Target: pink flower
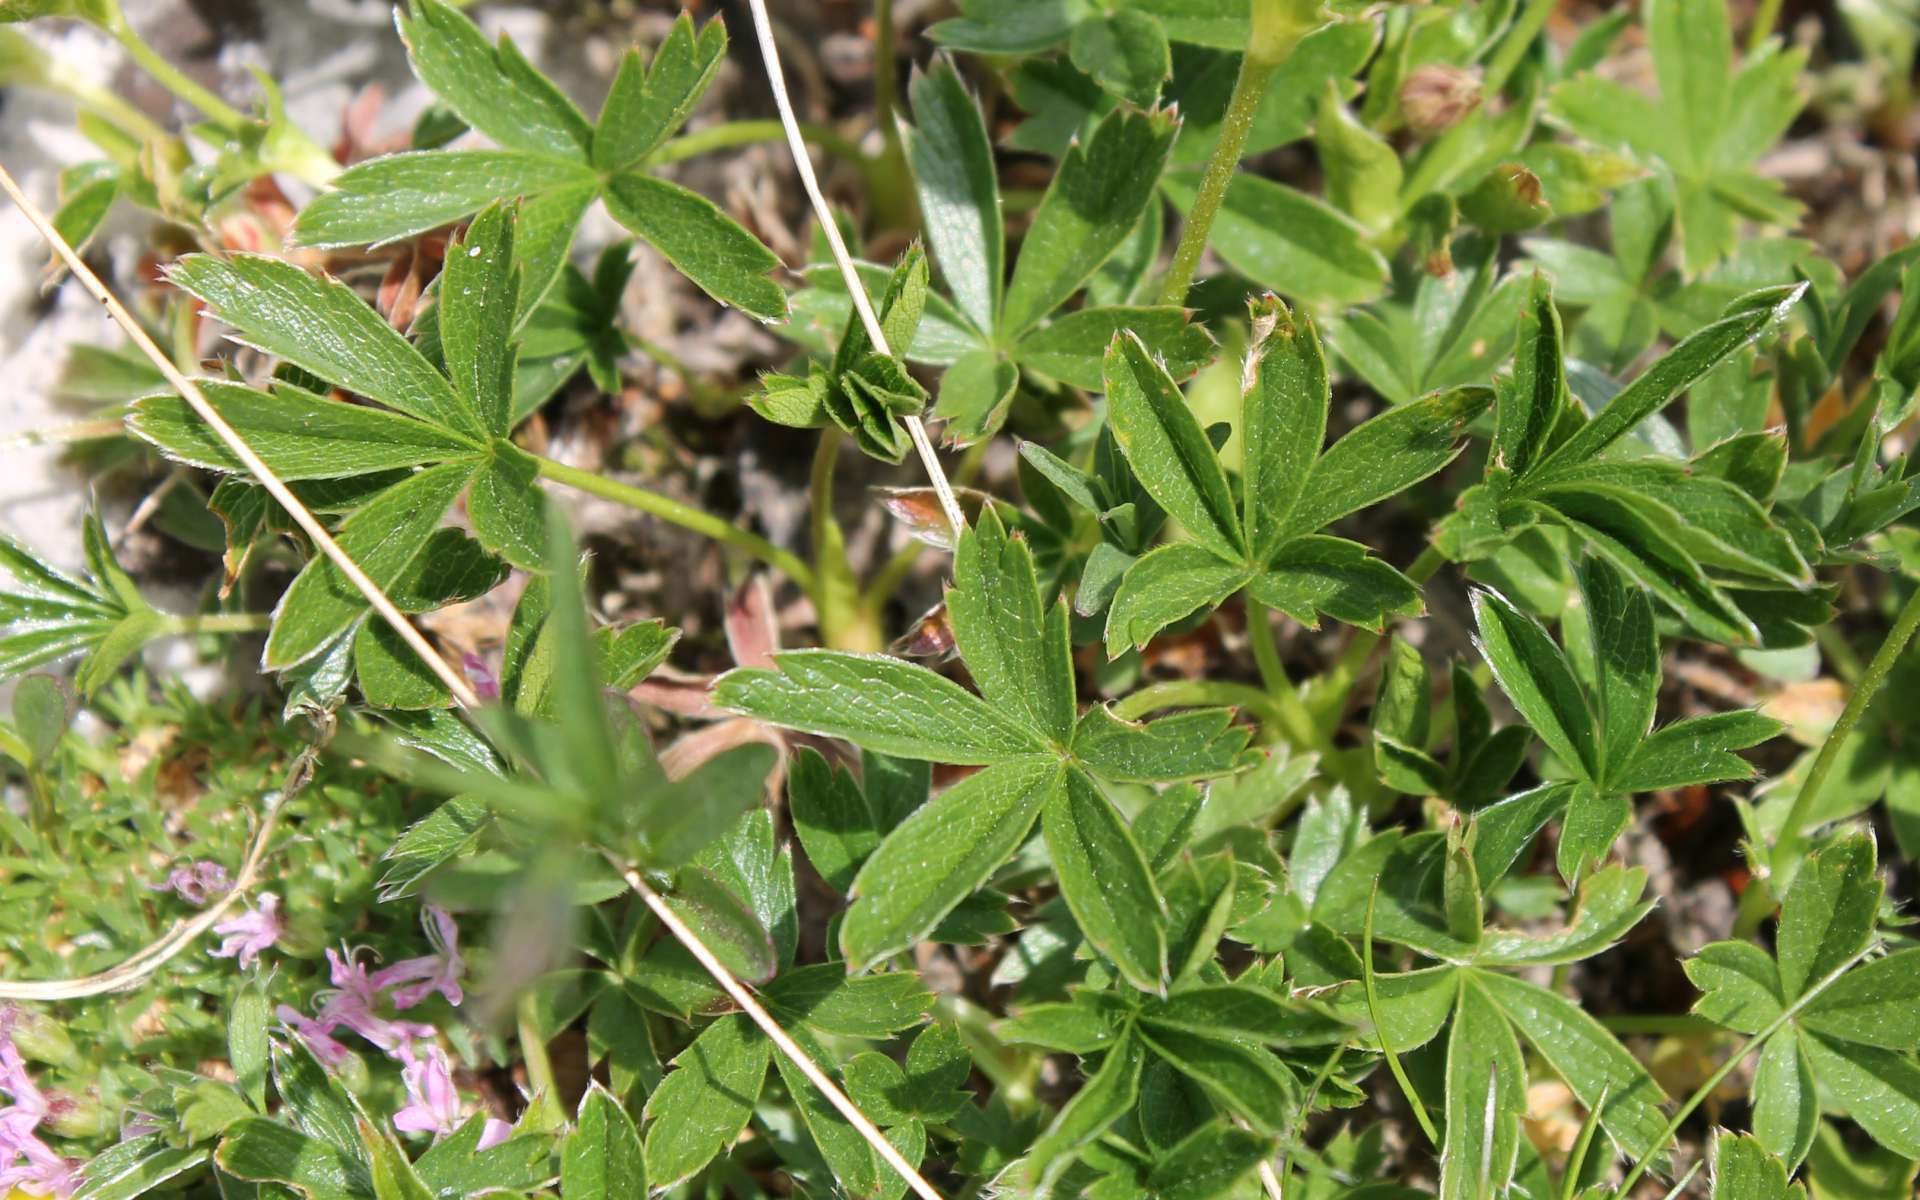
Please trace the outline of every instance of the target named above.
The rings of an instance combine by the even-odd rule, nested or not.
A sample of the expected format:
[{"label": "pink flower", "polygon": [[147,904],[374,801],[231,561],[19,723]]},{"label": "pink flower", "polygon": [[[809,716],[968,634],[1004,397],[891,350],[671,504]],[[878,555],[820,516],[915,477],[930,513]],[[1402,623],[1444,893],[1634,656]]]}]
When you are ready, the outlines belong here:
[{"label": "pink flower", "polygon": [[320,1062],[329,1067],[337,1067],[347,1060],[351,1053],[345,1045],[331,1036],[337,1026],[311,1018],[288,1005],[281,1004],[276,1009],[276,1016],[288,1025]]},{"label": "pink flower", "polygon": [[434,955],[403,960],[374,974],[371,982],[375,988],[393,988],[392,997],[395,1008],[401,1010],[409,1009],[437,991],[456,1007],[463,1002],[463,994],[460,979],[464,972],[464,961],[458,949],[458,927],[451,915],[437,905],[427,904],[422,909],[422,926],[435,951]]},{"label": "pink flower", "polygon": [[213,956],[235,958],[237,965],[243,969],[252,965],[262,951],[274,945],[283,931],[283,924],[278,912],[279,898],[272,893],[261,893],[257,907],[251,907],[242,915],[214,926],[212,931],[225,937],[220,946],[210,952]]},{"label": "pink flower", "polygon": [[205,860],[199,860],[187,866],[176,868],[170,872],[164,885],[149,890],[175,892],[183,899],[197,906],[203,906],[210,899],[226,891],[230,884],[225,868],[221,864]]},{"label": "pink flower", "polygon": [[0,1145],[0,1152],[25,1157],[25,1163],[15,1162],[0,1171],[0,1193],[10,1188],[32,1196],[68,1197],[77,1189],[79,1160],[66,1158],[53,1151],[37,1138],[29,1137],[18,1144]]},{"label": "pink flower", "polygon": [[10,1030],[17,1015],[11,1009],[0,1014],[0,1086],[14,1102],[0,1111],[0,1170],[0,1193],[15,1189],[30,1195],[66,1197],[75,1190],[78,1161],[59,1156],[34,1133],[38,1125],[48,1114],[49,1104],[27,1072],[24,1059],[13,1042]]},{"label": "pink flower", "polygon": [[440,1136],[450,1133],[457,1127],[459,1116],[458,1096],[451,1075],[450,1064],[444,1052],[437,1046],[428,1045],[424,1057],[416,1057],[410,1049],[402,1050],[403,1072],[402,1077],[410,1102],[394,1115],[394,1127],[407,1132],[430,1132]]},{"label": "pink flower", "polygon": [[500,699],[500,682],[486,660],[470,651],[463,655],[463,670],[475,692],[482,700],[492,701]]}]

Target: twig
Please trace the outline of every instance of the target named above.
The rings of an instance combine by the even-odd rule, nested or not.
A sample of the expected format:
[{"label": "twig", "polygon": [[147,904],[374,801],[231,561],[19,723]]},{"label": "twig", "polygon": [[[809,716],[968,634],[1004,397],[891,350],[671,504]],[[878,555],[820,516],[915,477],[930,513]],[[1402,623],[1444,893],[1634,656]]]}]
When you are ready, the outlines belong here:
[{"label": "twig", "polygon": [[943,1200],[940,1194],[915,1168],[773,1018],[745,986],[721,963],[637,870],[609,853],[607,858],[665,927],[685,946],[747,1016],[806,1077],[888,1164],[924,1200]]},{"label": "twig", "polygon": [[[808,154],[805,138],[789,97],[764,0],[749,0],[764,67],[787,137],[791,155],[871,344],[880,354],[893,356],[876,314],[817,179]],[[903,420],[957,540],[967,523],[919,415],[907,415]]]},{"label": "twig", "polygon": [[321,523],[208,401],[195,382],[183,374],[173,363],[32,201],[25,195],[5,167],[0,164],[0,186],[27,217],[86,290],[97,299],[141,351],[269,493],[405,641],[465,707],[478,707],[480,700],[469,684],[447,664],[361,567],[343,551]]}]

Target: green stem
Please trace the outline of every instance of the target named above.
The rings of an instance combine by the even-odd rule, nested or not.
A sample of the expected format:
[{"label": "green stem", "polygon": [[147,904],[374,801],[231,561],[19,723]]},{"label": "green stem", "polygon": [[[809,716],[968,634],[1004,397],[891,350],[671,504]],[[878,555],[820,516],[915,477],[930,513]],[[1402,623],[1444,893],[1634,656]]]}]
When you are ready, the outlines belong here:
[{"label": "green stem", "polygon": [[[783,125],[777,120],[744,120],[719,123],[675,137],[658,148],[646,161],[649,166],[665,165],[721,150],[762,143],[783,141],[785,136]],[[864,168],[868,160],[855,142],[823,124],[802,122],[800,128],[807,141],[834,155]]]},{"label": "green stem", "polygon": [[1323,749],[1324,739],[1319,736],[1313,720],[1288,674],[1278,652],[1272,629],[1271,609],[1248,594],[1246,601],[1246,617],[1249,640],[1263,684],[1281,718],[1279,728],[1298,749],[1307,750]]},{"label": "green stem", "polygon": [[1783,6],[1781,0],[1760,0],[1749,29],[1746,51],[1748,56],[1758,53],[1773,33]]},{"label": "green stem", "polygon": [[[1867,708],[1920,626],[1920,588],[1916,588],[1901,610],[1882,644],[1861,674],[1841,714],[1820,749],[1780,829],[1769,859],[1772,872],[1777,874],[1805,848],[1804,827],[1814,811],[1815,801],[1837,764],[1840,753]],[[1756,878],[1743,896],[1740,914],[1734,932],[1736,937],[1750,937],[1773,906],[1769,884]]]},{"label": "green stem", "polygon": [[1179,707],[1228,706],[1246,708],[1277,727],[1285,727],[1284,716],[1274,698],[1258,688],[1243,684],[1212,680],[1176,680],[1154,684],[1136,691],[1113,704],[1113,713],[1122,720],[1138,720],[1150,713],[1164,708]]},{"label": "green stem", "polygon": [[1527,7],[1519,13],[1483,74],[1483,90],[1486,95],[1496,95],[1503,89],[1507,81],[1543,28],[1554,6],[1554,0],[1528,0]]},{"label": "green stem", "polygon": [[1249,53],[1243,57],[1216,144],[1208,160],[1158,299],[1162,305],[1178,305],[1184,303],[1210,234],[1211,227],[1236,172],[1239,159],[1265,93],[1279,64],[1260,59]]},{"label": "green stem", "polygon": [[785,573],[811,595],[816,585],[814,570],[798,556],[775,545],[760,536],[706,512],[654,492],[622,483],[541,457],[535,457],[540,475],[553,481],[651,515],[736,550]]},{"label": "green stem", "polygon": [[237,133],[247,125],[249,118],[189,77],[146,43],[121,16],[109,27],[109,31],[135,62],[177,97],[200,111],[208,119],[232,133]]},{"label": "green stem", "polygon": [[895,28],[893,16],[893,0],[874,0],[875,50],[874,68],[875,76],[875,121],[880,131],[889,162],[903,161],[899,131],[894,116],[898,94],[898,72],[895,51]]},{"label": "green stem", "polygon": [[1361,952],[1363,972],[1363,984],[1369,1016],[1377,1040],[1391,1072],[1431,1146],[1437,1150],[1443,1145],[1432,1120],[1388,1040],[1385,1029],[1379,1018],[1379,1008],[1373,963],[1373,941],[1374,919],[1379,884],[1377,879],[1370,892],[1365,914]]},{"label": "green stem", "polygon": [[1701,1035],[1719,1032],[1723,1027],[1705,1018],[1689,1014],[1668,1014],[1638,1015],[1618,1014],[1598,1018],[1602,1026],[1610,1032],[1623,1035]]},{"label": "green stem", "polygon": [[1698,1106],[1746,1059],[1874,948],[1871,942],[1810,988],[1763,1029],[1751,1037],[1696,1089],[1672,1116],[1648,1153],[1635,1164],[1615,1191],[1615,1195],[1628,1196],[1653,1159],[1663,1151],[1679,1128]]},{"label": "green stem", "polygon": [[1318,0],[1252,0],[1249,38],[1214,148],[1210,155],[1161,291],[1161,305],[1183,304],[1221,204],[1236,171],[1247,138],[1273,75],[1291,56],[1301,41],[1329,21]]},{"label": "green stem", "polygon": [[810,482],[810,537],[816,582],[811,591],[823,640],[831,648],[868,651],[879,649],[878,628],[863,620],[864,610],[846,551],[844,532],[833,513],[834,479],[841,443],[839,430],[829,427],[821,430],[812,466]]},{"label": "green stem", "polygon": [[270,627],[272,620],[271,613],[212,613],[192,615],[168,615],[165,632],[175,636],[188,636],[222,634],[239,634],[263,631]]}]

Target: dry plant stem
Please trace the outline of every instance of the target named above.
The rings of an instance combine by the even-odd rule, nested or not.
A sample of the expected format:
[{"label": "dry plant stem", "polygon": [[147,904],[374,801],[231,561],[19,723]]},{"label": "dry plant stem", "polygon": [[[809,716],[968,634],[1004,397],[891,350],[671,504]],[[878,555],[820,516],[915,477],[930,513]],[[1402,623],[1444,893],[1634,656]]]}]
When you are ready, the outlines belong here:
[{"label": "dry plant stem", "polygon": [[1875,949],[1878,943],[1870,943],[1817,982],[1765,1027],[1753,1035],[1698,1087],[1674,1113],[1654,1143],[1654,1149],[1634,1164],[1617,1189],[1616,1195],[1629,1196],[1634,1185],[1671,1141],[1679,1128],[1698,1106],[1750,1055],[1761,1047],[1852,967]]},{"label": "dry plant stem", "polygon": [[609,860],[658,920],[685,946],[747,1016],[802,1073],[871,1146],[875,1151],[923,1200],[943,1200],[940,1194],[897,1150],[821,1068],[793,1040],[754,997],[692,932],[638,870],[609,855]]},{"label": "dry plant stem", "polygon": [[[781,117],[794,163],[837,263],[855,309],[874,349],[885,356],[893,354],[814,172],[801,128],[789,97],[764,0],[749,0],[758,42],[772,94]],[[924,423],[916,414],[903,419],[956,538],[966,527],[966,521],[927,433]]]},{"label": "dry plant stem", "polygon": [[[1916,589],[1896,617],[1895,623],[1853,687],[1846,704],[1819,751],[1781,827],[1769,861],[1775,875],[1805,848],[1805,828],[1817,799],[1855,727],[1920,626],[1920,588]],[[1773,908],[1772,885],[1756,880],[1743,895],[1741,909],[1734,933],[1736,937],[1750,937]]]},{"label": "dry plant stem", "polygon": [[24,193],[4,166],[0,166],[0,188],[14,201],[91,295],[101,302],[134,343],[259,482],[392,627],[465,707],[477,707],[480,701],[466,680],[454,671],[352,558],[341,549],[325,528],[207,400],[195,382],[182,373]]}]

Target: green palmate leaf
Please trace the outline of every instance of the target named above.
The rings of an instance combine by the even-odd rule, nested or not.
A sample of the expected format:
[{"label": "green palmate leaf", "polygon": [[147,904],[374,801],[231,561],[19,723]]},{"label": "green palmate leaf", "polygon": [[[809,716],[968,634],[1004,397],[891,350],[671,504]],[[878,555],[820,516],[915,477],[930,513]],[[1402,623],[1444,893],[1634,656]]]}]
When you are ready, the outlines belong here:
[{"label": "green palmate leaf", "polygon": [[1104,16],[1093,16],[1076,24],[1069,40],[1069,57],[1072,64],[1114,95],[1142,108],[1152,104],[1172,71],[1170,48],[1160,22],[1144,14],[1121,8]]},{"label": "green palmate leaf", "polygon": [[191,254],[172,264],[168,279],[205,302],[218,318],[236,327],[243,341],[311,372],[325,380],[458,435],[484,437],[487,433],[474,410],[457,396],[446,379],[416,349],[352,291],[335,280],[318,278],[283,260],[242,254],[225,261]]},{"label": "green palmate leaf", "polygon": [[1256,341],[1249,353],[1242,377],[1243,518],[1253,560],[1265,561],[1278,549],[1289,528],[1289,516],[1307,487],[1309,474],[1322,448],[1330,400],[1328,373],[1317,329],[1305,315],[1296,318],[1276,296],[1252,302],[1249,311]]},{"label": "green palmate leaf", "polygon": [[1755,767],[1732,752],[1765,742],[1780,733],[1780,722],[1755,712],[1737,711],[1684,719],[1658,729],[1633,750],[1629,761],[1613,784],[1627,792],[1662,790],[1753,777]]},{"label": "green palmate leaf", "polygon": [[865,748],[903,757],[958,764],[988,764],[1018,761],[1046,750],[1046,744],[1030,726],[926,668],[884,656],[815,650],[776,654],[776,668],[732,670],[714,684],[714,704],[775,724],[852,741]]},{"label": "green palmate leaf", "polygon": [[[896,1197],[904,1193],[905,1181],[875,1153],[872,1147],[783,1054],[775,1057],[776,1066],[807,1128],[847,1196],[867,1200]],[[885,1135],[910,1163],[918,1163],[925,1150],[926,1135],[921,1123],[910,1119],[903,1127],[888,1130]],[[803,1033],[798,1038],[814,1058],[824,1057]]]},{"label": "green palmate leaf", "polygon": [[673,891],[667,901],[732,973],[751,983],[760,984],[771,979],[780,965],[771,934],[753,909],[710,872],[698,866],[689,866],[676,873]]},{"label": "green palmate leaf", "polygon": [[1105,635],[1108,656],[1115,659],[1129,649],[1146,645],[1159,631],[1199,610],[1217,605],[1245,585],[1252,574],[1247,567],[1223,560],[1209,549],[1190,542],[1175,542],[1158,548],[1141,557],[1128,569],[1109,607]]},{"label": "green palmate leaf", "polygon": [[912,971],[897,971],[862,977],[848,977],[844,964],[831,962],[786,971],[764,990],[780,1013],[806,1023],[823,1032],[851,1037],[884,1038],[922,1023],[935,998]]},{"label": "green palmate leaf", "polygon": [[990,436],[1004,421],[1019,380],[1018,368],[994,351],[982,349],[965,353],[954,360],[941,379],[934,417],[946,423],[944,433],[954,445],[970,445]]},{"label": "green palmate leaf", "polygon": [[1308,533],[1405,489],[1440,470],[1462,450],[1465,428],[1489,407],[1494,396],[1489,388],[1462,386],[1381,413],[1343,436],[1315,462],[1286,526],[1290,533]]},{"label": "green palmate leaf", "polygon": [[447,372],[457,393],[491,435],[504,437],[511,429],[515,354],[511,339],[515,323],[518,283],[514,257],[515,207],[496,203],[477,216],[461,239],[449,246],[440,284],[438,330]]},{"label": "green palmate leaf", "polygon": [[1649,511],[1670,512],[1679,519],[1671,523],[1676,541],[1704,566],[1771,578],[1778,582],[1802,588],[1812,581],[1811,571],[1791,537],[1771,521],[1765,509],[1749,493],[1732,482],[1692,471],[1674,462],[1621,463],[1597,462],[1560,471],[1546,490],[1553,493],[1564,487],[1589,485],[1634,493],[1637,502]]},{"label": "green palmate leaf", "polygon": [[377,1200],[435,1200],[435,1195],[420,1178],[409,1159],[391,1135],[366,1119],[360,1123],[361,1139],[370,1159],[373,1191]]},{"label": "green palmate leaf", "polygon": [[695,33],[691,17],[683,11],[648,63],[636,48],[626,51],[602,109],[591,143],[593,165],[603,171],[620,171],[651,153],[682,126],[714,78],[729,42],[723,21],[712,18]]},{"label": "green palmate leaf", "polygon": [[1782,906],[1776,941],[1782,997],[1796,998],[1859,952],[1871,937],[1884,888],[1877,876],[1874,843],[1864,834],[1855,834],[1837,841],[1809,857],[1798,872]]},{"label": "green palmate leaf", "polygon": [[438,1141],[413,1163],[414,1171],[435,1195],[444,1199],[472,1195],[483,1190],[532,1188],[552,1178],[550,1163],[552,1139],[540,1134],[517,1136],[483,1151],[477,1149],[487,1123],[485,1117],[477,1113],[461,1124],[452,1135]]},{"label": "green palmate leaf", "polygon": [[1683,340],[1612,399],[1593,419],[1541,461],[1540,471],[1545,475],[1592,459],[1666,405],[1722,361],[1779,325],[1806,291],[1806,284],[1759,290],[1733,303],[1726,316]]},{"label": "green palmate leaf", "polygon": [[1478,976],[1463,977],[1446,1059],[1446,1113],[1439,1194],[1445,1200],[1475,1200],[1502,1193],[1513,1175],[1519,1147],[1519,1117],[1526,1112],[1526,1080],[1524,1063],[1512,1031],[1501,1012],[1478,983]]},{"label": "green palmate leaf", "polygon": [[1646,1068],[1594,1019],[1573,1002],[1536,985],[1509,976],[1477,971],[1473,980],[1586,1107],[1599,1106],[1600,1125],[1623,1154],[1635,1160],[1660,1152],[1665,1119],[1661,1106],[1666,1097]]},{"label": "green palmate leaf", "polygon": [[[1391,278],[1386,260],[1368,244],[1366,231],[1350,218],[1323,203],[1283,185],[1242,172],[1234,177],[1213,227],[1210,243],[1227,263],[1258,284],[1306,304],[1359,304],[1380,295]],[[1198,189],[1198,172],[1180,172],[1169,175],[1163,187],[1173,204],[1184,212],[1191,208]]]},{"label": "green palmate leaf", "polygon": [[1269,562],[1267,570],[1251,579],[1248,592],[1262,603],[1282,611],[1310,628],[1318,628],[1318,614],[1324,613],[1346,623],[1380,631],[1391,615],[1417,615],[1422,609],[1419,589],[1392,567],[1370,556],[1361,544],[1322,535],[1292,538]]},{"label": "green palmate leaf", "polygon": [[[1642,749],[1653,720],[1660,680],[1659,650],[1651,604],[1644,592],[1629,587],[1624,577],[1604,559],[1591,559],[1580,565],[1579,576],[1583,601],[1577,621],[1564,623],[1573,665],[1593,703],[1601,744],[1601,776],[1611,781]],[[1585,647],[1575,648],[1575,626],[1582,631]]]},{"label": "green palmate leaf", "polygon": [[545,497],[538,484],[538,466],[535,458],[501,438],[473,476],[467,507],[474,531],[482,544],[512,564],[527,570],[545,570],[547,563],[545,548]]},{"label": "green palmate leaf", "polygon": [[954,559],[955,583],[946,598],[956,644],[984,700],[999,711],[1011,714],[1061,746],[1072,737],[1076,715],[1074,677],[1065,605],[1057,603],[1045,609],[1026,540],[1008,534],[991,506],[962,537]]},{"label": "green palmate leaf", "polygon": [[70,1194],[80,1200],[131,1200],[154,1191],[169,1181],[201,1166],[210,1157],[207,1147],[175,1147],[167,1145],[162,1134],[149,1134],[125,1139],[97,1155],[86,1164],[80,1186]]},{"label": "green palmate leaf", "polygon": [[992,146],[979,107],[949,60],[942,58],[909,85],[914,125],[902,131],[904,150],[913,173],[931,250],[958,308],[982,334],[991,334],[996,328],[1004,271],[1004,233]]},{"label": "green palmate leaf", "polygon": [[[376,585],[385,588],[402,578],[467,480],[469,469],[465,464],[449,464],[423,471],[390,488],[354,512],[341,526],[337,540],[342,550],[361,567]],[[368,602],[330,559],[316,556],[301,572],[277,606],[263,664],[280,671],[307,660],[326,646],[365,612]]]},{"label": "green palmate leaf", "polygon": [[646,1102],[648,1124],[644,1153],[647,1177],[655,1188],[669,1188],[695,1174],[736,1140],[748,1122],[764,1084],[772,1047],[743,1016],[730,1015],[711,1023],[674,1061],[674,1067]]},{"label": "green palmate leaf", "polygon": [[319,248],[381,244],[420,234],[467,217],[501,196],[538,196],[531,205],[572,207],[576,219],[563,223],[569,241],[578,216],[597,192],[598,180],[590,168],[579,162],[510,150],[434,150],[393,154],[358,163],[333,180],[333,189],[322,193],[301,210],[294,227],[294,240],[299,245]]},{"label": "green palmate leaf", "polygon": [[1298,1085],[1283,1063],[1266,1049],[1256,1045],[1219,1036],[1198,1035],[1163,1026],[1142,1029],[1140,1035],[1152,1051],[1202,1087],[1216,1103],[1261,1132],[1276,1133],[1288,1127],[1299,1105]]},{"label": "green palmate leaf", "polygon": [[1098,1070],[1093,1072],[1078,1092],[1061,1108],[1045,1131],[1036,1139],[1020,1167],[1029,1186],[1044,1190],[1071,1164],[1071,1155],[1090,1143],[1135,1106],[1146,1051],[1137,1037],[1125,1037],[1106,1052]]},{"label": "green palmate leaf", "polygon": [[1158,504],[1216,557],[1233,562],[1243,561],[1247,551],[1225,474],[1209,439],[1167,371],[1135,334],[1122,332],[1107,352],[1105,371],[1110,429],[1137,477]]},{"label": "green palmate leaf", "polygon": [[1540,490],[1540,502],[1527,501],[1523,510],[1541,520],[1565,526],[1586,541],[1588,545],[1681,615],[1696,632],[1729,645],[1746,645],[1759,640],[1756,627],[1719,585],[1707,577],[1699,562],[1672,535],[1685,524],[1675,511],[1637,492],[1613,487],[1585,485],[1577,487],[1550,487]]},{"label": "green palmate leaf", "polygon": [[1522,477],[1545,449],[1546,441],[1567,401],[1560,319],[1553,303],[1551,285],[1536,273],[1518,326],[1513,376],[1498,387],[1494,463]]},{"label": "green palmate leaf", "polygon": [[655,248],[708,295],[764,321],[783,320],[787,314],[785,293],[767,274],[780,265],[777,256],[709,200],[680,186],[629,171],[615,176],[606,185],[604,199],[611,216]]},{"label": "green palmate leaf", "polygon": [[1920,1069],[1910,1056],[1816,1034],[1806,1034],[1799,1039],[1824,1092],[1877,1142],[1907,1159],[1920,1159]]},{"label": "green palmate leaf", "polygon": [[1496,593],[1480,589],[1473,598],[1479,647],[1504,691],[1525,720],[1569,767],[1595,777],[1599,761],[1594,718],[1567,658],[1538,622]]},{"label": "green palmate leaf", "polygon": [[[278,475],[287,480],[331,479],[429,464],[472,454],[477,444],[468,438],[424,422],[370,407],[324,398],[290,384],[278,383],[270,394],[224,381],[204,380],[198,383],[207,400]],[[244,473],[246,468],[181,397],[169,393],[136,400],[127,420],[130,430],[176,460],[221,472]]]},{"label": "green palmate leaf", "polygon": [[1632,808],[1629,796],[1619,792],[1602,790],[1586,783],[1575,786],[1564,815],[1556,859],[1557,868],[1564,879],[1575,882],[1584,876],[1589,866],[1603,860],[1630,823]]},{"label": "green palmate leaf", "polygon": [[510,39],[503,37],[497,47],[490,44],[472,20],[442,0],[412,0],[409,10],[396,18],[416,74],[468,124],[503,146],[531,153],[586,160],[593,132],[587,120],[564,94],[531,66]]},{"label": "green palmate leaf", "polygon": [[1806,1193],[1802,1184],[1788,1184],[1789,1166],[1773,1155],[1754,1137],[1715,1130],[1710,1153],[1712,1200],[1804,1200]]},{"label": "green palmate leaf", "polygon": [[1101,122],[1084,145],[1070,148],[1049,186],[1025,238],[1004,303],[999,326],[1007,337],[1018,337],[1073,295],[1124,240],[1151,199],[1177,132],[1177,120],[1171,113],[1116,110]]},{"label": "green palmate leaf", "polygon": [[1768,1041],[1758,1057],[1750,1090],[1753,1104],[1753,1135],[1770,1151],[1795,1166],[1805,1159],[1819,1128],[1820,1105],[1816,1081],[1800,1039],[1792,1029],[1784,1029]]},{"label": "green palmate leaf", "polygon": [[1205,326],[1195,322],[1188,310],[1170,306],[1150,307],[1090,307],[1063,314],[1022,336],[1011,352],[1022,367],[1089,391],[1105,390],[1104,360],[1116,334],[1131,330],[1161,357],[1170,375],[1178,381],[1187,378],[1212,359],[1216,346]]},{"label": "green palmate leaf", "polygon": [[1095,783],[1079,770],[1068,770],[1063,788],[1055,788],[1042,813],[1043,832],[1063,897],[1088,943],[1112,961],[1129,983],[1145,991],[1163,992],[1167,981],[1166,907],[1139,847],[1128,828]]},{"label": "green palmate leaf", "polygon": [[1683,964],[1689,978],[1702,993],[1692,1010],[1722,1026],[1741,1032],[1757,1033],[1778,1017],[1785,1006],[1777,965],[1765,951],[1749,943],[1728,941],[1711,943]]},{"label": "green palmate leaf", "polygon": [[864,790],[844,768],[829,765],[823,756],[811,747],[797,748],[788,770],[788,807],[794,828],[814,869],[829,886],[843,894],[850,889],[856,872],[877,847],[890,826],[885,815],[875,809]]},{"label": "green palmate leaf", "polygon": [[1273,1152],[1273,1141],[1232,1126],[1216,1123],[1200,1128],[1159,1157],[1148,1176],[1147,1185],[1153,1195],[1164,1200],[1200,1200],[1231,1193],[1237,1183]]},{"label": "green palmate leaf", "polygon": [[1803,1009],[1799,1022],[1802,1027],[1846,1041],[1906,1052],[1920,1046],[1920,1006],[1913,1002],[1920,993],[1920,949],[1907,949],[1850,970]]},{"label": "green palmate leaf", "polygon": [[1144,723],[1121,721],[1105,706],[1095,706],[1080,718],[1071,743],[1073,757],[1101,778],[1115,782],[1163,782],[1199,780],[1227,774],[1241,768],[1249,731],[1233,727],[1231,709],[1191,710]]},{"label": "green palmate leaf", "polygon": [[928,32],[940,45],[982,53],[1022,53],[1043,49],[1065,38],[1073,25],[1088,10],[1085,0],[966,0],[959,7],[961,16],[938,22]]},{"label": "green palmate leaf", "polygon": [[856,966],[871,964],[927,936],[960,902],[977,890],[1025,839],[1041,809],[1066,785],[1059,763],[1031,756],[982,771],[943,792],[910,816],[882,844],[861,869],[852,886],[856,901],[841,926],[841,946],[847,960]]},{"label": "green palmate leaf", "polygon": [[1297,1008],[1259,986],[1244,984],[1187,987],[1142,1009],[1140,1019],[1150,1028],[1159,1028],[1205,1036],[1227,1036],[1274,1044],[1286,1043],[1297,1036],[1300,1026]]}]

